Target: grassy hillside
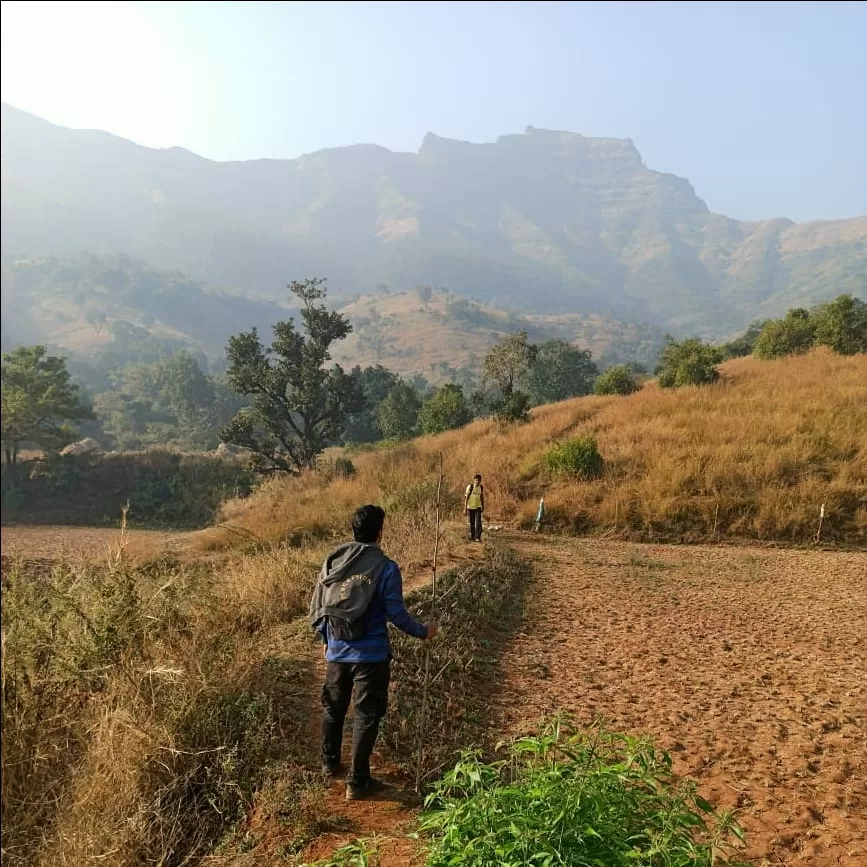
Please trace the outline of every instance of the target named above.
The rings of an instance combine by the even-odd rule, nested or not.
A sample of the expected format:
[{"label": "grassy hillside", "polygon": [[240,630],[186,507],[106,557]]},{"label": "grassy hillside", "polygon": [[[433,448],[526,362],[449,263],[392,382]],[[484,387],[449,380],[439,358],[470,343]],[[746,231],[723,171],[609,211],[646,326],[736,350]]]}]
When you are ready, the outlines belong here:
[{"label": "grassy hillside", "polygon": [[[665,392],[652,383],[630,397],[585,397],[536,409],[528,424],[503,428],[491,420],[382,451],[352,456],[358,471],[354,478],[332,481],[320,476],[271,480],[252,499],[229,502],[222,512],[225,523],[265,539],[327,534],[332,527],[341,526],[356,503],[374,500],[388,504],[418,497],[430,484],[439,451],[443,453],[454,506],[464,483],[477,471],[484,474],[488,495],[488,520],[515,521],[526,527],[532,522],[540,495],[546,496],[547,528],[641,539],[703,539],[737,537],[807,543],[815,537],[822,503],[826,510],[823,539],[864,545],[867,537],[867,356],[842,357],[819,350],[807,356],[765,363],[747,357],[726,363],[718,385]],[[543,455],[556,442],[582,434],[594,434],[606,465],[601,477],[591,481],[551,477],[542,467]],[[234,532],[215,528],[209,544],[230,544]]]}]

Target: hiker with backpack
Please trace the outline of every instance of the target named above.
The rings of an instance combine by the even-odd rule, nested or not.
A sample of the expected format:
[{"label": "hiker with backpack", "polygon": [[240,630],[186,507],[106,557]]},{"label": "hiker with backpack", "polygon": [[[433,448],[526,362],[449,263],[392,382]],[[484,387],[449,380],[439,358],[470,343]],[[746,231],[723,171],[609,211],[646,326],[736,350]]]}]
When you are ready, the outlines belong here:
[{"label": "hiker with backpack", "polygon": [[484,491],[481,474],[477,473],[473,478],[472,483],[467,486],[465,494],[465,514],[469,517],[470,537],[470,542],[482,542],[482,516],[485,507],[484,496]]},{"label": "hiker with backpack", "polygon": [[339,546],[326,558],[311,600],[309,618],[311,625],[325,643],[326,675],[322,694],[323,712],[321,757],[323,776],[328,783],[342,770],[341,751],[345,718],[353,691],[355,704],[351,765],[346,778],[346,799],[351,800],[366,798],[382,790],[384,785],[370,776],[370,757],[387,707],[391,652],[387,626],[389,621],[407,634],[418,639],[433,639],[439,630],[436,623],[423,624],[407,612],[403,596],[402,578],[398,565],[384,554],[381,547],[385,511],[376,505],[364,505],[355,511],[352,521],[353,541]]}]

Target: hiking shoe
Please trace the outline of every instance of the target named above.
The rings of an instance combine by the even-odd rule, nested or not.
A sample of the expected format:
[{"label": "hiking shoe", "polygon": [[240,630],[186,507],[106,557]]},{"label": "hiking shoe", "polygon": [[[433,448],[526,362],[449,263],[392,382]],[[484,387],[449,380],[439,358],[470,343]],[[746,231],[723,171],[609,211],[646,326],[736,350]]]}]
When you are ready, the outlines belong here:
[{"label": "hiking shoe", "polygon": [[365,799],[380,793],[387,788],[384,783],[371,777],[365,782],[361,784],[353,783],[347,783],[346,790],[346,801],[352,801]]},{"label": "hiking shoe", "polygon": [[333,782],[334,778],[342,774],[344,770],[344,766],[339,763],[337,765],[323,764],[321,768],[321,774],[323,781],[326,785],[330,785]]}]

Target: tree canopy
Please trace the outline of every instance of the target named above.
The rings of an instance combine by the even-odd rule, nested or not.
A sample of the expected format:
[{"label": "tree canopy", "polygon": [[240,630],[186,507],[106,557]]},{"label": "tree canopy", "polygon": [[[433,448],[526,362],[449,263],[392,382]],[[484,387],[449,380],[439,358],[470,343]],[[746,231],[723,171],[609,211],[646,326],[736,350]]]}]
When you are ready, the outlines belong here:
[{"label": "tree canopy", "polygon": [[807,352],[812,348],[815,336],[816,324],[809,311],[802,308],[795,308],[788,311],[787,315],[782,319],[766,321],[756,339],[753,352],[759,358],[768,359]]},{"label": "tree canopy", "polygon": [[500,394],[493,399],[492,408],[498,419],[503,422],[518,421],[526,419],[530,405],[530,397],[526,393],[515,388],[516,384],[529,370],[537,356],[538,350],[536,346],[529,343],[527,333],[522,331],[506,336],[488,352],[483,365],[483,383],[493,384]]},{"label": "tree canopy", "polygon": [[717,381],[719,377],[717,366],[721,361],[722,354],[719,348],[704,343],[695,337],[678,342],[670,339],[661,354],[658,372],[660,386],[667,388],[710,384]]},{"label": "tree canopy", "polygon": [[422,404],[419,414],[419,426],[424,434],[436,434],[468,424],[472,419],[472,413],[461,386],[449,383],[441,387]]},{"label": "tree canopy", "polygon": [[49,355],[45,346],[17,347],[3,356],[0,378],[2,395],[2,444],[6,462],[13,485],[17,479],[15,471],[19,449],[25,443],[49,451],[61,447],[73,439],[73,429],[69,423],[92,417],[91,409],[82,402],[78,386],[72,383],[64,358]]},{"label": "tree canopy", "polygon": [[818,308],[815,317],[815,344],[826,345],[839,354],[848,355],[867,352],[867,303],[847,294],[839,295],[834,301]]},{"label": "tree canopy", "polygon": [[325,281],[316,278],[292,282],[288,288],[300,303],[303,332],[296,328],[293,318],[273,325],[274,340],[268,349],[261,344],[256,328],[230,338],[227,353],[229,363],[227,379],[236,392],[250,398],[250,405],[240,410],[219,432],[222,441],[248,449],[254,454],[257,468],[298,473],[314,464],[317,457],[326,447],[342,438],[348,416],[361,408],[362,395],[356,379],[336,364],[327,367],[332,343],[345,338],[352,330],[347,318],[319,303],[326,295]]},{"label": "tree canopy", "polygon": [[594,390],[597,395],[628,395],[638,390],[639,385],[635,375],[628,365],[620,364],[608,369],[596,379]]},{"label": "tree canopy", "polygon": [[549,403],[591,393],[599,370],[592,360],[590,351],[580,349],[562,340],[549,340],[539,345],[537,354],[524,379],[529,396],[534,404]]},{"label": "tree canopy", "polygon": [[380,365],[362,368],[357,366],[350,372],[362,396],[361,405],[357,412],[352,413],[346,421],[345,438],[347,442],[358,444],[379,441],[383,436],[377,416],[379,407],[400,379],[396,374]]},{"label": "tree canopy", "polygon": [[405,381],[399,379],[391,389],[378,408],[377,417],[380,430],[384,438],[401,440],[410,438],[415,435],[420,406],[419,397],[412,385]]}]

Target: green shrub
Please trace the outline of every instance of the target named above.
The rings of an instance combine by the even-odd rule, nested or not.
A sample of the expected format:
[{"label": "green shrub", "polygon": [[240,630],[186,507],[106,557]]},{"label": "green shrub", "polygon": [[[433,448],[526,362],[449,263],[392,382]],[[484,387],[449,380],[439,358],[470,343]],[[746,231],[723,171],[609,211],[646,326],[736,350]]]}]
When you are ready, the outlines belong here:
[{"label": "green shrub", "polygon": [[628,395],[638,390],[639,385],[633,371],[624,363],[610,368],[597,378],[594,391],[598,395]]},{"label": "green shrub", "polygon": [[498,421],[504,424],[515,422],[523,422],[528,419],[531,400],[527,394],[519,390],[515,390],[508,394],[502,396],[493,402],[492,407],[494,414]]},{"label": "green shrub", "polygon": [[505,758],[485,764],[477,753],[469,753],[433,788],[420,821],[421,830],[432,837],[425,867],[512,865],[602,865],[613,867],[705,867],[725,864],[734,838],[742,839],[742,832],[730,817],[714,812],[712,805],[697,795],[694,783],[673,778],[670,756],[656,750],[650,741],[610,733],[599,727],[584,731],[572,728],[567,720],[558,720],[545,727],[538,737],[517,739],[505,747]]},{"label": "green shrub", "polygon": [[790,309],[784,319],[766,321],[755,342],[753,352],[759,358],[770,359],[808,352],[813,346],[817,324],[808,311],[802,308]]},{"label": "green shrub", "polygon": [[692,338],[677,342],[670,339],[662,351],[658,371],[660,387],[671,388],[711,384],[717,381],[720,376],[716,366],[722,361],[722,353],[720,349],[695,338]]},{"label": "green shrub", "polygon": [[848,355],[867,352],[867,304],[845,293],[832,302],[819,308],[814,315],[815,327],[815,344],[826,345],[839,354]]},{"label": "green shrub", "polygon": [[423,402],[419,414],[419,423],[421,430],[424,434],[438,434],[468,424],[472,419],[472,414],[461,386],[453,384],[447,384],[440,388],[430,397]]},{"label": "green shrub", "polygon": [[604,461],[599,453],[596,437],[587,435],[556,444],[545,453],[543,461],[547,470],[555,475],[576,477],[590,479],[598,477],[602,473]]}]

